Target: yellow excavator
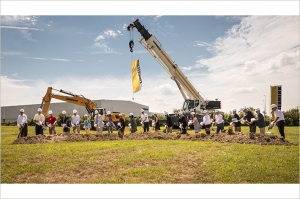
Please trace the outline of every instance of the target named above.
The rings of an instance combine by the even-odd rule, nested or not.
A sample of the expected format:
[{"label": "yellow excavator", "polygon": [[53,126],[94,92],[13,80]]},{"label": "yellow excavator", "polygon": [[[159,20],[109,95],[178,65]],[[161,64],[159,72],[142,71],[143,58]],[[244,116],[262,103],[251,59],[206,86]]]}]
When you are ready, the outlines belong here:
[{"label": "yellow excavator", "polygon": [[[50,104],[52,98],[64,101],[81,106],[84,106],[90,116],[92,124],[93,130],[93,122],[96,109],[101,115],[105,116],[103,121],[106,125],[107,121],[107,117],[105,108],[98,108],[97,104],[91,100],[87,98],[86,98],[82,95],[78,95],[74,94],[71,92],[60,89],[60,90],[55,89],[49,86],[45,95],[42,100],[41,106],[43,115],[46,116],[49,108]],[[111,115],[112,115],[112,119],[114,123],[117,123],[119,118],[119,112],[112,112]],[[63,95],[55,94],[54,95],[53,90],[57,91],[61,93],[67,94],[68,95]],[[125,121],[125,114],[122,114],[122,117]]]}]

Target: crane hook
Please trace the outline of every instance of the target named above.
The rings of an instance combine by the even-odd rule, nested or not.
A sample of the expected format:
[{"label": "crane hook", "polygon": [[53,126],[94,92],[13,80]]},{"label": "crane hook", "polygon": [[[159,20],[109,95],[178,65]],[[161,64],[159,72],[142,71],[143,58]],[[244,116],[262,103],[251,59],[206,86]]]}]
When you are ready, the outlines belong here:
[{"label": "crane hook", "polygon": [[130,40],[129,44],[130,52],[133,52],[133,49],[132,48],[134,47],[134,43],[133,40]]}]

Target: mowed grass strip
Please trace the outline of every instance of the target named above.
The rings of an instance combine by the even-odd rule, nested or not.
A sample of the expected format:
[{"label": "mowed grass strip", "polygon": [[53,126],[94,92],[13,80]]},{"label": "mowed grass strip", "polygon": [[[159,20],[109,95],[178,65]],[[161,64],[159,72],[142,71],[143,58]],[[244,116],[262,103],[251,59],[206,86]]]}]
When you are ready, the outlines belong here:
[{"label": "mowed grass strip", "polygon": [[[6,127],[2,126],[1,141],[1,183],[167,183],[246,183],[299,183],[299,146],[264,146],[248,144],[242,144],[172,140],[129,140],[61,143],[33,144],[24,144],[20,145],[12,144],[18,134],[18,129],[14,127]],[[299,127],[286,127],[286,139],[293,143],[299,144]],[[34,128],[29,126],[29,135],[34,136]],[[246,132],[248,128],[243,126],[242,131]],[[278,135],[278,131],[275,127],[273,131]],[[57,131],[62,132],[60,126]],[[128,128],[125,133],[129,133]]]}]

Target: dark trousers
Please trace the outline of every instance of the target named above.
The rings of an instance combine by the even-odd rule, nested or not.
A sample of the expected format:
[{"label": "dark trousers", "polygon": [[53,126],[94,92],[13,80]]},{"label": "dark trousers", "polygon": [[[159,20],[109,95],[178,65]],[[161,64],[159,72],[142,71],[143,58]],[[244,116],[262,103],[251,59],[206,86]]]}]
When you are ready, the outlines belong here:
[{"label": "dark trousers", "polygon": [[39,125],[35,125],[35,131],[36,135],[40,135],[39,134],[43,135],[43,127]]},{"label": "dark trousers", "polygon": [[144,132],[149,132],[149,122],[144,122]]},{"label": "dark trousers", "polygon": [[123,128],[119,128],[118,131],[118,135],[122,140],[124,135],[124,130],[126,129]]},{"label": "dark trousers", "polygon": [[219,131],[224,129],[224,123],[219,123],[221,124],[217,124],[217,129],[216,133],[219,133]]},{"label": "dark trousers", "polygon": [[205,125],[205,128],[206,134],[210,134],[210,130],[211,124],[207,124],[209,125]]},{"label": "dark trousers", "polygon": [[284,128],[284,120],[280,120],[279,122],[278,120],[277,127],[278,125],[278,129],[282,137],[283,136],[285,139]]},{"label": "dark trousers", "polygon": [[249,128],[250,132],[252,132],[256,133],[256,126],[258,125],[254,124],[256,125],[250,125]]},{"label": "dark trousers", "polygon": [[70,132],[70,128],[68,127],[64,127],[63,130],[63,132]]},{"label": "dark trousers", "polygon": [[29,124],[25,123],[24,126],[21,131],[21,137],[27,137],[28,133],[28,125]]},{"label": "dark trousers", "polygon": [[186,134],[187,133],[186,128],[187,127],[182,127],[181,130],[181,134]]}]

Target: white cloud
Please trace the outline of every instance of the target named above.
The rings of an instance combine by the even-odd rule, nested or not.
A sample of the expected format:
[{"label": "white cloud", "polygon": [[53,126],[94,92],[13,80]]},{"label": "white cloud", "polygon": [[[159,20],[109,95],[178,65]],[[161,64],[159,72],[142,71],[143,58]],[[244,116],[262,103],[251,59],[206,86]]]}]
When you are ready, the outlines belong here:
[{"label": "white cloud", "polygon": [[12,15],[6,16],[1,16],[1,28],[5,28],[14,29],[18,30],[22,35],[22,37],[30,41],[35,42],[37,41],[34,39],[29,31],[33,31],[31,30],[38,31],[43,31],[43,29],[36,28],[38,18],[40,17],[36,16],[28,16],[24,15],[20,16]]},{"label": "white cloud", "polygon": [[154,21],[156,21],[164,15],[158,15],[154,17]]},{"label": "white cloud", "polygon": [[100,62],[105,62],[102,60],[97,60]]},{"label": "white cloud", "polygon": [[11,75],[13,76],[17,76],[19,74],[15,73],[13,74]]},{"label": "white cloud", "polygon": [[0,28],[8,29],[12,29],[25,30],[40,30],[36,28],[24,27],[9,26],[0,26]]},{"label": "white cloud", "polygon": [[22,55],[25,53],[16,51],[14,52],[1,52],[2,55],[11,56],[17,56]]},{"label": "white cloud", "polygon": [[90,53],[93,54],[98,54],[107,53],[107,54],[114,53],[118,53],[115,50],[108,46],[109,42],[108,41],[111,37],[114,38],[119,37],[117,36],[122,35],[121,31],[117,30],[106,30],[104,31],[94,39],[94,46],[99,49],[101,50],[101,51]]},{"label": "white cloud", "polygon": [[84,60],[74,60],[80,62]]},{"label": "white cloud", "polygon": [[240,66],[247,61],[256,60],[259,62],[271,59],[283,52],[288,52],[296,46],[299,46],[299,16],[252,16],[243,18],[241,22],[229,29],[224,37],[217,38],[207,50],[214,54],[213,58],[205,59],[200,59],[199,63],[210,68],[208,70],[214,70],[220,68],[236,66]]},{"label": "white cloud", "polygon": [[32,57],[22,57],[26,59],[30,59],[43,60],[48,60],[46,58]]},{"label": "white cloud", "polygon": [[58,61],[70,61],[68,59],[64,59],[56,58],[51,58],[51,60]]},{"label": "white cloud", "polygon": [[161,85],[160,85],[154,88],[153,91],[155,93],[159,93],[161,95],[172,95],[174,94],[179,90],[177,89],[171,85],[169,84],[163,84]]},{"label": "white cloud", "polygon": [[240,87],[242,88],[236,88],[231,90],[232,93],[252,93],[257,91],[257,89],[253,87],[247,87],[249,88],[245,87]]}]

